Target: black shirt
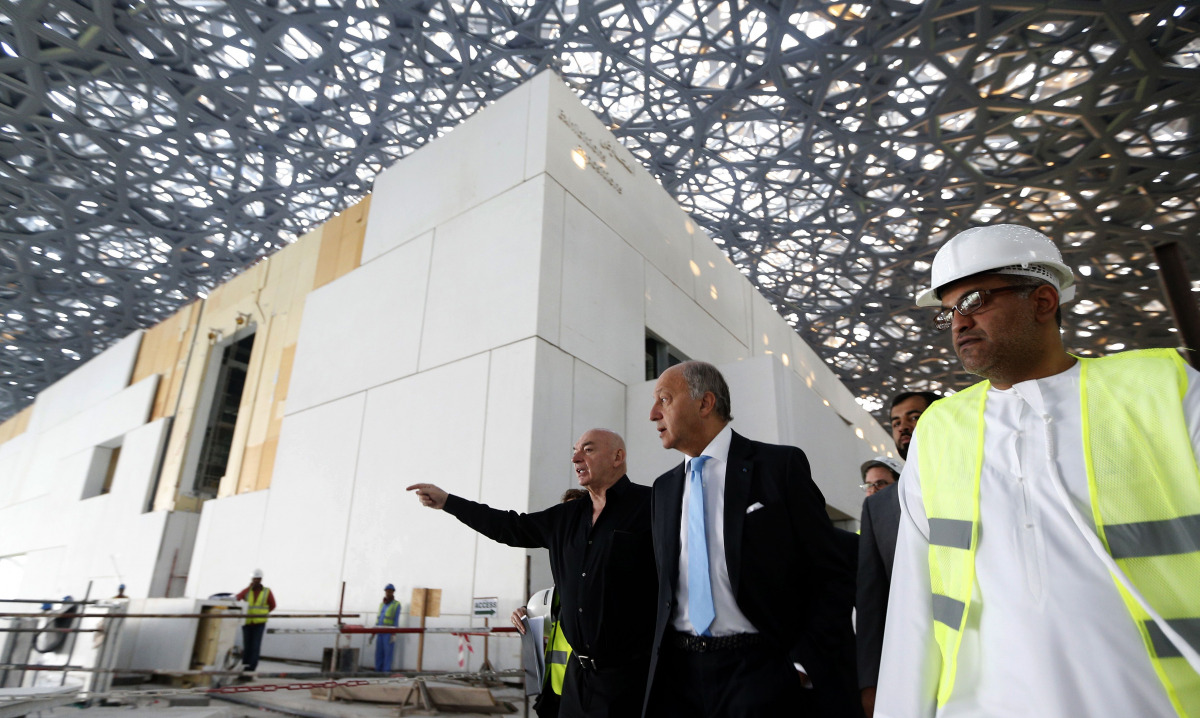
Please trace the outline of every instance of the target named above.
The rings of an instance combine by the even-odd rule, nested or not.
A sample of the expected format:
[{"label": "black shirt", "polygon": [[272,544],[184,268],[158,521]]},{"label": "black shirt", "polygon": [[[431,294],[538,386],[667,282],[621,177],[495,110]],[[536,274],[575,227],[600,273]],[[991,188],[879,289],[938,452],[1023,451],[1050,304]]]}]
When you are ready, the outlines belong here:
[{"label": "black shirt", "polygon": [[516,547],[547,548],[559,599],[563,631],[574,652],[613,664],[649,653],[653,638],[656,607],[656,577],[651,534],[650,501],[651,489],[623,477],[606,491],[605,506],[593,527],[591,500],[574,500],[531,514],[499,510],[452,495],[446,500],[445,510],[478,532],[501,543]]}]

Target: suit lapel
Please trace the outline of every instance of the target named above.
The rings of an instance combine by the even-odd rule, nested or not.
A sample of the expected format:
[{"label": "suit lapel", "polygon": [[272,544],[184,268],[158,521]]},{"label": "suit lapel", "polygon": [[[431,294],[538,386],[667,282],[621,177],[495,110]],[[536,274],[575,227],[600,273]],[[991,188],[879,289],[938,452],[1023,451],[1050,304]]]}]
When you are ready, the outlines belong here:
[{"label": "suit lapel", "polygon": [[661,538],[660,545],[663,552],[660,556],[660,567],[669,568],[667,575],[673,592],[677,589],[678,577],[682,512],[682,502],[684,486],[683,464],[681,463],[665,478],[664,499],[659,509],[662,513],[655,525],[664,527],[664,534]]},{"label": "suit lapel", "polygon": [[734,431],[731,441],[726,471],[724,506],[725,531],[724,536],[726,559],[731,588],[736,599],[738,593],[743,530],[754,467],[750,459],[753,449],[749,442]]}]

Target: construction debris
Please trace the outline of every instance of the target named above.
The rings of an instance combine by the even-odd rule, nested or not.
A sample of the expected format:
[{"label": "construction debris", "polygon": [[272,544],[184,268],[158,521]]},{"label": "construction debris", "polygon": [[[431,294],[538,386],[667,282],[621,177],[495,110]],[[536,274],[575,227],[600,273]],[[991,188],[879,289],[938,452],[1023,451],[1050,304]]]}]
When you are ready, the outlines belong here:
[{"label": "construction debris", "polygon": [[451,713],[492,714],[510,714],[517,709],[511,704],[497,701],[488,688],[445,684],[430,684],[424,679],[418,678],[406,684],[375,684],[355,686],[338,685],[330,689],[322,687],[311,689],[312,698],[359,702],[397,704],[401,706],[401,716],[407,711],[417,709]]}]

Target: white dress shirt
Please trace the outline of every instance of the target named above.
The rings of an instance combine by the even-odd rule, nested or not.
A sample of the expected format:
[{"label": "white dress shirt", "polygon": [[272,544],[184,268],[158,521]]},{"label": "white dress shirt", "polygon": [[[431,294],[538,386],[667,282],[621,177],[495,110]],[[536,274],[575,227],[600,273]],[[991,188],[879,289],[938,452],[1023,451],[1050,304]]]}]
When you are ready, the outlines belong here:
[{"label": "white dress shirt", "polygon": [[[958,656],[957,676],[950,700],[937,710],[935,693],[942,662],[933,636],[928,558],[928,522],[921,494],[918,456],[921,446],[914,440],[899,486],[902,514],[890,595],[875,715],[879,718],[969,718],[1031,716],[1042,718],[1156,718],[1176,715],[1155,672],[1138,631],[1107,570],[1086,543],[1053,485],[1046,456],[1046,432],[1049,425],[1059,450],[1054,460],[1071,501],[1094,530],[1083,453],[1078,361],[1071,369],[1051,377],[1018,383],[1008,390],[989,389],[985,410],[984,454],[980,483],[980,526],[972,601]],[[1184,408],[1194,449],[1200,456],[1200,375],[1189,368]]]},{"label": "white dress shirt", "polygon": [[[759,632],[739,609],[732,591],[725,551],[724,532],[725,528],[724,513],[725,481],[732,430],[727,424],[700,454],[711,458],[703,464],[701,476],[705,494],[704,503],[710,574],[716,616],[708,632],[714,636]],[[696,634],[688,614],[688,521],[687,508],[691,489],[690,472],[691,456],[684,463],[684,486],[682,519],[680,523],[680,554],[675,609],[671,625],[676,631]]]}]

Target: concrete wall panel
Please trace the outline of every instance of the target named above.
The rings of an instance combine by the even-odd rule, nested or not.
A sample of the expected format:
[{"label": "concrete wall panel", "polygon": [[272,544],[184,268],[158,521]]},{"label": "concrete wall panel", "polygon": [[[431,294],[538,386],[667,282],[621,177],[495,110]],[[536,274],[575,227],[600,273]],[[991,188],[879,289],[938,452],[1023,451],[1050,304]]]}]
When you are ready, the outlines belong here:
[{"label": "concrete wall panel", "polygon": [[137,330],[82,365],[77,369],[39,393],[28,430],[43,432],[66,421],[72,417],[123,390],[129,384],[143,332]]},{"label": "concrete wall panel", "polygon": [[359,393],[286,416],[282,429],[276,474],[264,523],[261,562],[265,572],[270,566],[274,575],[270,586],[295,609],[328,609],[336,606],[346,558],[346,538],[354,489],[366,394]]},{"label": "concrete wall panel", "polygon": [[414,373],[417,368],[433,234],[428,234],[397,249],[309,294],[300,330],[285,411],[290,414]]},{"label": "concrete wall panel", "polygon": [[525,176],[525,141],[530,89],[526,86],[514,90],[450,132],[446,138],[423,147],[376,176],[362,253],[364,264],[473,207],[519,184]]},{"label": "concrete wall panel", "polygon": [[640,269],[642,258],[595,215],[573,198],[568,197],[564,233],[562,319],[559,347],[620,381],[629,382],[640,380],[644,372],[643,275]]},{"label": "concrete wall panel", "polygon": [[[645,266],[645,327],[690,358],[720,364],[736,361],[750,356],[750,350],[701,306],[648,262]],[[749,322],[743,324],[742,333],[748,335]],[[648,414],[649,402],[647,398],[646,409]]]},{"label": "concrete wall panel", "polygon": [[291,562],[288,566],[262,565],[262,545],[265,521],[270,498],[270,490],[243,494],[205,502],[201,514],[185,596],[203,597],[222,592],[236,593],[249,584],[252,571],[257,567],[264,570],[264,583],[270,587],[274,571],[303,570],[302,566]]},{"label": "concrete wall panel", "polygon": [[596,116],[582,106],[575,94],[560,81],[550,81],[547,88],[549,95],[545,142],[545,167],[548,174],[649,261],[681,287],[691,287],[692,235],[696,228],[676,202],[619,142]]},{"label": "concrete wall panel", "polygon": [[539,178],[525,183],[439,226],[434,239],[427,305],[421,340],[420,368],[424,370],[534,335],[537,330],[538,295],[541,260],[542,208],[545,203],[545,181]]},{"label": "concrete wall panel", "polygon": [[693,234],[693,258],[694,292],[695,302],[720,323],[722,327],[744,345],[748,345],[750,341],[750,301],[759,294],[747,279],[732,263],[724,252],[700,229]]},{"label": "concrete wall panel", "polygon": [[400,596],[407,596],[414,587],[443,588],[443,610],[470,600],[476,556],[477,535],[449,515],[423,507],[404,487],[421,482],[434,483],[451,492],[477,501],[480,495],[489,359],[485,353],[373,389],[368,392],[346,551],[347,605],[376,605],[379,586],[393,581]]},{"label": "concrete wall panel", "polygon": [[626,420],[625,411],[625,385],[583,361],[576,360],[574,364],[574,387],[572,405],[572,441],[576,440],[586,431],[593,428],[605,428],[624,436]]}]

